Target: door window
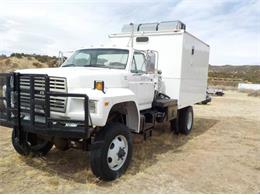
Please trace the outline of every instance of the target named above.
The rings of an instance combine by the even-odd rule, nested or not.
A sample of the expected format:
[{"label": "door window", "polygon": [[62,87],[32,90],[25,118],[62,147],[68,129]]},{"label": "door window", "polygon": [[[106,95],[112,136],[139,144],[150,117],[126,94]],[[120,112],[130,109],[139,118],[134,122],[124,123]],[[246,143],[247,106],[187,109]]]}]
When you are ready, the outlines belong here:
[{"label": "door window", "polygon": [[135,52],[134,55],[131,68],[131,72],[138,73],[145,73],[146,71],[146,62],[144,54],[139,52]]},{"label": "door window", "polygon": [[148,51],[147,56],[147,60],[146,64],[147,64],[146,68],[146,72],[149,73],[154,73],[155,69],[156,60],[156,56],[155,52],[151,51]]}]

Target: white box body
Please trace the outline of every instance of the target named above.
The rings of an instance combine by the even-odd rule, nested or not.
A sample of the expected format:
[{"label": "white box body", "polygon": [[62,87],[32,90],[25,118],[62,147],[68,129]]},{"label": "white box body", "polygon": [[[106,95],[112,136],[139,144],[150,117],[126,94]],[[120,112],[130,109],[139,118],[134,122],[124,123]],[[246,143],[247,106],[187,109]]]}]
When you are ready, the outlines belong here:
[{"label": "white box body", "polygon": [[[200,40],[184,30],[179,30],[176,32],[135,32],[134,37],[134,49],[143,50],[153,50],[158,52],[158,70],[162,70],[162,80],[164,86],[162,92],[174,99],[178,99],[178,109],[183,108],[205,100],[207,85],[208,74],[209,56],[209,46]],[[114,34],[110,35],[110,39],[115,46],[127,46],[130,41],[130,33],[121,33],[119,34]],[[147,37],[150,39],[146,42],[136,42],[136,37]],[[194,54],[191,53],[194,48]]]}]

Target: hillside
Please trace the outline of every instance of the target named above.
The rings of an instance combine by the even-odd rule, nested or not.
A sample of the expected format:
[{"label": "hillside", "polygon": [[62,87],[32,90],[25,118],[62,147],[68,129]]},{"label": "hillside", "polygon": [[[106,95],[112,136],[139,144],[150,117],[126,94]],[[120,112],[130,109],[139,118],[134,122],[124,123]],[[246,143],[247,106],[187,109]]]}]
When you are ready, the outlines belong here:
[{"label": "hillside", "polygon": [[27,54],[12,53],[9,57],[5,56],[4,55],[0,56],[0,73],[6,72],[10,72],[19,69],[38,68],[56,67],[58,64],[58,58],[54,56],[53,57],[45,55]]},{"label": "hillside", "polygon": [[[250,65],[238,66],[229,65],[221,66],[217,66],[209,65],[209,85],[230,86],[236,87],[239,82],[260,83],[260,66],[248,66]],[[0,56],[0,72],[8,72],[13,71],[18,69],[35,68],[39,68],[54,67],[58,66],[58,58],[54,56],[53,57],[45,55],[28,54],[18,53],[12,53],[9,57],[5,56]]]},{"label": "hillside", "polygon": [[223,66],[214,66],[210,65],[209,70],[209,84],[216,85],[220,84],[224,85],[235,86],[240,82],[256,83],[260,83],[260,66],[255,66],[257,65],[251,66],[248,65],[240,66],[227,65]]}]

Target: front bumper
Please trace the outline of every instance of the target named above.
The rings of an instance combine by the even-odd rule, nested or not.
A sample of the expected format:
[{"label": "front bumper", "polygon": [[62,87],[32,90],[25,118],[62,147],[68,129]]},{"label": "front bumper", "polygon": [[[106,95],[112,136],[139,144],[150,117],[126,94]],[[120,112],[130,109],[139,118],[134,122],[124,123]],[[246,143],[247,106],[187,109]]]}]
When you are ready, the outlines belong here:
[{"label": "front bumper", "polygon": [[[25,139],[21,136],[26,132],[30,132],[50,136],[56,136],[66,138],[81,138],[86,139],[90,137],[90,131],[92,126],[89,111],[89,100],[88,96],[84,94],[53,92],[50,91],[50,79],[48,75],[42,74],[31,74],[9,73],[0,74],[0,89],[2,90],[2,85],[6,85],[5,94],[0,98],[1,104],[0,125],[14,128],[16,136],[20,139]],[[84,99],[84,116],[83,120],[78,120],[62,119],[51,117],[51,112],[50,97],[75,97]],[[29,109],[24,109],[21,105],[22,100],[21,94],[26,92],[30,94]],[[30,79],[30,85],[29,89],[22,89],[20,83],[24,79]],[[39,79],[44,86],[44,90],[37,90],[37,83]],[[24,118],[25,113],[29,116],[29,120]],[[40,118],[44,119],[40,122],[35,119]],[[40,107],[42,112],[38,112]]]}]

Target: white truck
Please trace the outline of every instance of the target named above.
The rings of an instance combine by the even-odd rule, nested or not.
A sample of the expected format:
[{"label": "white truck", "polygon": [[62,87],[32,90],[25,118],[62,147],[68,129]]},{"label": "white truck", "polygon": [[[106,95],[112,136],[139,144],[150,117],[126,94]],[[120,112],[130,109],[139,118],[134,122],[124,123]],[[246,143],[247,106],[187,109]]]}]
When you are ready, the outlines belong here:
[{"label": "white truck", "polygon": [[5,105],[5,109],[1,111],[0,124],[13,128],[12,141],[15,150],[22,155],[27,155],[31,153],[44,155],[48,153],[55,144],[56,149],[65,150],[72,148],[76,148],[90,151],[90,162],[93,173],[99,178],[107,181],[116,179],[125,172],[131,160],[132,154],[132,133],[144,134],[144,138],[152,135],[152,130],[156,123],[170,122],[172,130],[176,133],[182,133],[186,135],[191,132],[193,124],[193,112],[192,105],[204,100],[207,87],[207,83],[209,52],[209,46],[185,30],[185,25],[179,21],[142,24],[130,24],[123,27],[121,33],[110,35],[111,45],[106,46],[86,48],[77,50],[58,68],[31,69],[21,70],[11,73],[1,75],[3,87],[3,95],[1,99]]}]

